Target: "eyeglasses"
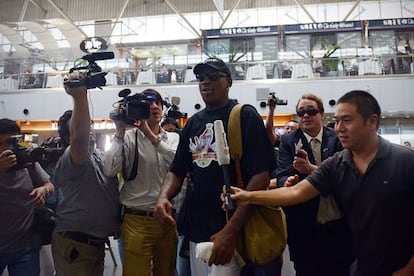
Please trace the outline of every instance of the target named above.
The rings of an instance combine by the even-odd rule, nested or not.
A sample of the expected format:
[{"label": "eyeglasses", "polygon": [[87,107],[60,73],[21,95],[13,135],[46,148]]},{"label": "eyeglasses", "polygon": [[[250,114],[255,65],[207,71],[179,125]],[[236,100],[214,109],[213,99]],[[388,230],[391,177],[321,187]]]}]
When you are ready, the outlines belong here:
[{"label": "eyeglasses", "polygon": [[200,82],[204,81],[206,77],[210,80],[212,81],[216,81],[221,78],[223,77],[227,77],[227,75],[223,75],[222,73],[215,71],[217,72],[212,72],[204,74],[198,74],[196,75],[196,79]]},{"label": "eyeglasses", "polygon": [[306,114],[310,115],[308,116],[313,116],[319,113],[319,110],[312,108],[310,109],[302,109],[297,111],[297,115],[300,117],[302,117]]}]

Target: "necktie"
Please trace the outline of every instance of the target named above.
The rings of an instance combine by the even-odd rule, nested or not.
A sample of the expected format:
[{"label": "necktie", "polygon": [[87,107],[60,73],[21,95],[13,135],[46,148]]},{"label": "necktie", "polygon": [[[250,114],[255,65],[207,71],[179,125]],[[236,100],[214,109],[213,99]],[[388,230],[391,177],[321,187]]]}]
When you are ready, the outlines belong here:
[{"label": "necktie", "polygon": [[[323,224],[330,221],[336,220],[342,217],[342,215],[333,197],[331,195],[327,196],[321,196],[320,199],[318,212],[317,217],[317,223]],[[312,150],[316,165],[319,167],[321,160],[321,142],[316,138],[312,138],[310,142]]]},{"label": "necktie", "polygon": [[312,138],[310,142],[312,150],[316,165],[319,166],[321,162],[321,145],[320,141],[316,138]]}]

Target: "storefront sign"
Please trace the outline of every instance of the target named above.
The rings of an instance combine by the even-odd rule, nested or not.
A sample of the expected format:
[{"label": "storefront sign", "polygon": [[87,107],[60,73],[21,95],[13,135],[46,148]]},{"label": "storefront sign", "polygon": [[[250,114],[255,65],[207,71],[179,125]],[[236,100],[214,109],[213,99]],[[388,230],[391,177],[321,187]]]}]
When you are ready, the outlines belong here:
[{"label": "storefront sign", "polygon": [[249,36],[266,35],[277,34],[278,30],[278,26],[260,26],[256,27],[246,27],[230,28],[218,29],[204,30],[202,35],[206,38],[219,38],[232,37]]},{"label": "storefront sign", "polygon": [[361,22],[359,21],[348,21],[344,22],[336,22],[314,23],[299,24],[291,25],[286,25],[285,28],[285,33],[309,33],[314,32],[337,31],[348,31],[354,30],[361,29]]},{"label": "storefront sign", "polygon": [[373,20],[369,20],[369,26],[370,28],[381,29],[392,28],[399,27],[406,28],[404,27],[409,27],[414,28],[414,18],[401,18],[397,19],[393,19]]}]

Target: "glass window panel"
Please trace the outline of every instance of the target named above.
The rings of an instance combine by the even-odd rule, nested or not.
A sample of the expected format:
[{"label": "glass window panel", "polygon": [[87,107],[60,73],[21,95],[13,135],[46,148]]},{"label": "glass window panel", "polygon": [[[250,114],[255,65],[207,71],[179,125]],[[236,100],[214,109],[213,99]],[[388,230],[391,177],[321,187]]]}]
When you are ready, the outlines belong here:
[{"label": "glass window panel", "polygon": [[175,16],[167,15],[169,16],[164,16],[164,29],[163,31],[164,35],[164,39],[167,39],[172,40],[176,39],[182,35],[182,31],[183,27],[181,24],[181,22],[179,23],[178,17],[174,15]]},{"label": "glass window panel", "polygon": [[276,36],[270,36],[268,37],[259,37],[254,39],[255,41],[255,52],[261,52],[262,54],[263,60],[275,60],[277,59],[278,45],[278,37]]},{"label": "glass window panel", "polygon": [[[337,5],[331,6],[333,5],[319,5],[317,6],[318,18],[316,20],[324,22],[341,21],[340,20],[345,17],[345,15],[341,17],[339,14],[340,10]],[[349,8],[347,11],[348,11],[351,9]]]},{"label": "glass window panel", "polygon": [[31,46],[37,49],[41,49],[40,50],[44,49],[42,44],[39,42],[33,42],[32,41]]},{"label": "glass window panel", "polygon": [[200,29],[215,29],[220,27],[222,21],[220,17],[217,13],[209,12],[205,12],[207,13],[201,13],[200,24],[201,22]]},{"label": "glass window panel", "polygon": [[242,10],[241,16],[239,16],[239,19],[241,26],[248,27],[252,26],[256,26],[259,24],[258,21],[259,19],[257,18],[261,17],[261,13],[259,17],[258,14],[258,10],[256,9],[251,9],[247,10]]},{"label": "glass window panel", "polygon": [[[360,20],[359,13],[360,12],[358,8],[354,9],[350,15],[348,15],[349,11],[350,11],[353,9],[354,3],[339,3],[338,6],[328,6],[329,12],[333,12],[338,14],[338,18],[336,20],[332,20],[335,21],[342,20],[347,16],[348,16],[347,20],[353,21],[358,20]],[[337,9],[337,11],[333,11],[336,9]]]},{"label": "glass window panel", "polygon": [[[383,7],[380,8],[380,5],[381,1],[377,2],[367,2],[361,1],[360,5],[359,6],[359,17],[358,19],[362,20],[366,20],[382,18],[388,18],[384,13]],[[396,10],[395,8],[395,4],[394,4],[392,9]]]},{"label": "glass window panel", "polygon": [[147,17],[146,28],[146,33],[144,39],[144,40],[148,41],[155,40],[153,41],[159,40],[159,34],[162,34],[164,26],[163,21],[161,16],[153,16],[151,17]]},{"label": "glass window panel", "polygon": [[303,34],[305,35],[292,35],[286,36],[286,50],[292,50],[309,52],[310,50],[310,35]]},{"label": "glass window panel", "polygon": [[277,11],[273,8],[271,9],[261,9],[259,13],[260,15],[259,17],[258,15],[258,20],[256,25],[249,25],[252,26],[262,26],[275,25],[275,21],[274,21],[277,16]]},{"label": "glass window panel", "polygon": [[8,53],[9,52],[16,52],[16,51],[15,47],[10,44],[5,44],[1,47],[3,47],[4,51]]},{"label": "glass window panel", "polygon": [[211,55],[227,54],[229,53],[230,45],[230,40],[228,39],[215,39],[213,40],[208,40],[207,43],[207,53],[209,53]]},{"label": "glass window panel", "polygon": [[66,39],[66,38],[61,31],[57,28],[50,28],[48,29],[52,36],[57,40],[59,40]]},{"label": "glass window panel", "polygon": [[122,35],[122,25],[125,23],[121,22],[117,22],[119,23],[116,23],[112,33],[112,36],[117,36]]},{"label": "glass window panel", "polygon": [[401,13],[402,13],[401,17],[406,18],[412,17],[413,16],[414,6],[414,1],[410,0],[406,0],[408,1],[401,1],[401,8],[402,6]]},{"label": "glass window panel", "polygon": [[[365,19],[369,19],[388,18],[400,18],[401,16],[401,11],[400,4],[399,2],[389,1],[380,1],[379,4],[375,5],[373,4],[369,5],[369,8],[372,8],[378,11],[378,12],[367,18],[363,18]],[[364,5],[368,5],[368,3],[361,2],[361,5],[366,6]],[[370,10],[369,16],[370,15],[371,15],[372,11]],[[412,12],[410,16],[411,18],[412,16]]]},{"label": "glass window panel", "polygon": [[10,44],[10,42],[7,37],[2,34],[0,34],[0,43],[3,44]]},{"label": "glass window panel", "polygon": [[378,31],[371,31],[369,34],[369,46],[373,48],[374,49],[378,48],[387,47],[390,49],[393,49],[394,54],[395,52],[395,43],[396,39],[395,36],[395,32],[392,30],[380,30]]},{"label": "glass window panel", "polygon": [[357,48],[362,47],[362,36],[361,32],[345,32],[341,33],[337,33],[336,35],[337,37],[337,44],[342,48],[340,49],[351,48]]},{"label": "glass window panel", "polygon": [[[200,30],[201,29],[200,25],[201,17],[200,19],[200,14],[196,13],[191,13],[193,14],[188,14],[184,15],[187,21],[188,20],[196,30]],[[180,18],[179,19],[180,21],[184,21]]]},{"label": "glass window panel", "polygon": [[297,24],[300,23],[298,19],[297,10],[299,9],[296,7],[278,7],[277,11],[276,24],[279,25]]},{"label": "glass window panel", "polygon": [[93,24],[90,24],[86,25],[79,25],[79,28],[89,37],[94,37],[95,31],[95,26]]}]

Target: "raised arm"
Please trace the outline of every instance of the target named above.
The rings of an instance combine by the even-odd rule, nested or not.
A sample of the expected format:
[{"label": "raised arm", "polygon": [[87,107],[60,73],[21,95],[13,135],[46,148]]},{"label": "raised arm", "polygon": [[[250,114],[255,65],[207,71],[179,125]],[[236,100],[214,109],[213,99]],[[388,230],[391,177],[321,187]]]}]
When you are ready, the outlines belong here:
[{"label": "raised arm", "polygon": [[278,138],[279,137],[275,135],[274,130],[274,124],[273,120],[274,116],[274,112],[276,108],[276,105],[270,104],[268,102],[268,107],[269,109],[268,114],[265,125],[266,127],[267,133],[272,144],[273,145],[275,144]]},{"label": "raised arm", "polygon": [[[89,111],[88,101],[87,96],[87,89],[85,85],[77,87],[71,87],[65,86],[65,89],[68,94],[72,96],[74,103],[73,111],[69,126],[70,130],[70,154],[72,162],[77,165],[84,163],[87,158],[89,149],[89,142],[91,122]],[[70,73],[69,80],[81,78],[78,72]]]}]

